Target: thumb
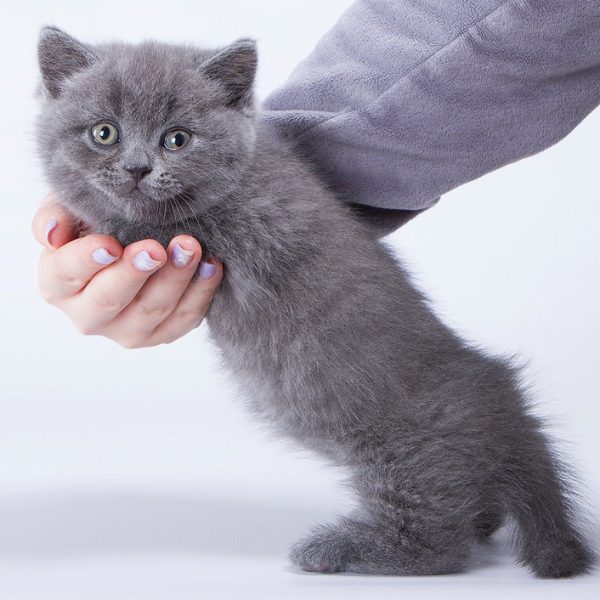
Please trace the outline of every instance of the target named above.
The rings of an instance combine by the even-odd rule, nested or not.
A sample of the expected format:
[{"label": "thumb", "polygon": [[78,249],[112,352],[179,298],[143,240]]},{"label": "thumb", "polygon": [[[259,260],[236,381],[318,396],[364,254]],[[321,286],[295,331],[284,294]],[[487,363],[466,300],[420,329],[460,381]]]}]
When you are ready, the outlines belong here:
[{"label": "thumb", "polygon": [[79,226],[74,217],[61,206],[55,194],[49,194],[42,203],[34,216],[32,223],[32,231],[36,240],[42,245],[49,249],[56,249],[62,246],[68,242],[79,237]]}]

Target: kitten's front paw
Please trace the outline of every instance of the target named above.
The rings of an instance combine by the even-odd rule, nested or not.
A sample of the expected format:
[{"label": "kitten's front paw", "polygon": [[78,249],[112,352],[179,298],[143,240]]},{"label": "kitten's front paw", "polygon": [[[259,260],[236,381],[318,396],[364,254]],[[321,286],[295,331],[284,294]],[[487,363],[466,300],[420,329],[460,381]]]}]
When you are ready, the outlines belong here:
[{"label": "kitten's front paw", "polygon": [[339,526],[320,526],[310,535],[296,543],[290,550],[290,560],[297,566],[304,571],[324,573],[333,573],[346,570],[356,551],[351,540]]}]

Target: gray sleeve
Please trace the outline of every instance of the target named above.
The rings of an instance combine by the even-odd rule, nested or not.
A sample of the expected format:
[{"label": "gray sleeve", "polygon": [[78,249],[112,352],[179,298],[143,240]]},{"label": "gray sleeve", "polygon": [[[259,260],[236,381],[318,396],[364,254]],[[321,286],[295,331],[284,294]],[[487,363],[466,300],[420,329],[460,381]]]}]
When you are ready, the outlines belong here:
[{"label": "gray sleeve", "polygon": [[430,207],[445,192],[496,168],[545,149],[565,136],[600,103],[600,0],[359,0],[347,11],[292,74],[288,81],[266,99],[264,118],[284,136],[293,139],[316,163],[325,178],[346,201],[369,207],[415,211]]}]

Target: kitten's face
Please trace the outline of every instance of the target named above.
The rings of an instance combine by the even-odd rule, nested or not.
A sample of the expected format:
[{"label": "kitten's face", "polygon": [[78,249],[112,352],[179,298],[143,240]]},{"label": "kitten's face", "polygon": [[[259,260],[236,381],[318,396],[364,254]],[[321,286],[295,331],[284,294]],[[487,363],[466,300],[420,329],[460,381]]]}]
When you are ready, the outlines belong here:
[{"label": "kitten's face", "polygon": [[242,41],[219,53],[158,44],[86,46],[57,30],[45,28],[40,39],[40,62],[47,101],[38,122],[38,139],[51,184],[76,215],[92,223],[114,217],[136,222],[163,223],[179,221],[193,213],[195,203],[214,204],[237,184],[253,151],[254,131],[251,90],[256,64],[254,43]]}]

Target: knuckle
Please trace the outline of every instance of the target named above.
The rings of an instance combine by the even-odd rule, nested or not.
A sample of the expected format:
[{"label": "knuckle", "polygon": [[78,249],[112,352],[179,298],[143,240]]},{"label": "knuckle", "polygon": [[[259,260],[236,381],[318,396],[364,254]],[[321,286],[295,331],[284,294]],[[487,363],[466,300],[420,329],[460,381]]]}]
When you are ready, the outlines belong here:
[{"label": "knuckle", "polygon": [[121,305],[118,300],[107,291],[103,291],[96,294],[93,299],[93,306],[103,312],[115,312],[121,309]]},{"label": "knuckle", "polygon": [[154,336],[153,340],[156,345],[169,345],[173,343],[181,338],[189,332],[189,329],[180,329],[161,332],[160,336]]},{"label": "knuckle", "polygon": [[71,274],[70,274],[62,272],[58,275],[62,283],[66,284],[73,287],[78,287],[80,282],[79,278]]},{"label": "knuckle", "polygon": [[136,339],[121,339],[119,340],[115,340],[120,346],[126,349],[138,349],[144,347],[145,344],[140,340]]},{"label": "knuckle", "polygon": [[151,342],[151,338],[146,334],[142,335],[133,333],[130,333],[126,335],[117,336],[110,338],[122,347],[126,349],[136,349],[145,348],[153,345]]},{"label": "knuckle", "polygon": [[177,316],[179,320],[184,322],[189,323],[192,328],[199,326],[203,320],[205,313],[204,307],[201,309],[189,307],[178,309]]},{"label": "knuckle", "polygon": [[141,314],[144,319],[155,321],[162,321],[169,315],[171,311],[171,307],[167,305],[157,305],[149,304],[143,301],[138,301],[136,308]]},{"label": "knuckle", "polygon": [[39,292],[43,300],[47,303],[52,305],[56,304],[57,298],[56,294],[49,289],[43,286],[39,286]]},{"label": "knuckle", "polygon": [[96,328],[92,326],[92,324],[87,322],[78,320],[74,320],[73,323],[77,331],[81,334],[87,336],[94,335],[97,333]]},{"label": "knuckle", "polygon": [[58,281],[62,284],[70,287],[78,289],[82,287],[83,283],[81,280],[81,278],[70,272],[63,267],[59,267],[56,271],[55,276]]}]

